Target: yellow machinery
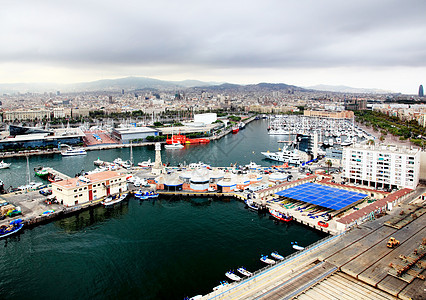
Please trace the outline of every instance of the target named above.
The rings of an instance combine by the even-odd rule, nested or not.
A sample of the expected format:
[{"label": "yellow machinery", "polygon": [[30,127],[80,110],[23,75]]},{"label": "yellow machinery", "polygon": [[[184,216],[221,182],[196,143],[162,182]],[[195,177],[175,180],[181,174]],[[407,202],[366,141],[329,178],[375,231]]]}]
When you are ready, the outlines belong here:
[{"label": "yellow machinery", "polygon": [[401,243],[393,237],[390,237],[389,241],[387,243],[387,247],[389,248],[393,248],[399,245]]}]

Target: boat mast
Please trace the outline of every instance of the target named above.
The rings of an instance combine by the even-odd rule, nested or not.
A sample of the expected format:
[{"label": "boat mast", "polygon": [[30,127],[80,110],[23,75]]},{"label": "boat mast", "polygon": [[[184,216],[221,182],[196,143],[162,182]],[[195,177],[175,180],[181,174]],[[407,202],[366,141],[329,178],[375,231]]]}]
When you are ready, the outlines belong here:
[{"label": "boat mast", "polygon": [[133,165],[133,156],[132,145],[132,141],[130,141],[130,161],[132,167]]},{"label": "boat mast", "polygon": [[30,177],[29,162],[29,156],[27,153],[26,158],[27,163],[26,165],[27,181],[27,185],[29,185],[30,181]]}]

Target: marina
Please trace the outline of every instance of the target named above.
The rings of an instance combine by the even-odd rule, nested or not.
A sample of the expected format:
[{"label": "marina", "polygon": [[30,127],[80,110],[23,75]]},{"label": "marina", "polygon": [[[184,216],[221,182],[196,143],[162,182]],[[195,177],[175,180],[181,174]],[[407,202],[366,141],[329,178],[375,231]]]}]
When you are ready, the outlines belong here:
[{"label": "marina", "polygon": [[[245,267],[251,270],[263,270],[261,265],[254,262],[275,266],[280,264],[291,253],[303,252],[311,248],[298,245],[309,245],[313,242],[301,237],[308,233],[318,237],[323,237],[329,234],[339,237],[349,225],[339,221],[350,217],[355,211],[368,208],[371,200],[386,199],[391,193],[363,188],[332,183],[333,176],[328,175],[316,165],[319,171],[312,174],[300,171],[297,167],[289,165],[275,166],[271,161],[254,159],[255,151],[247,153],[243,161],[236,163],[233,157],[228,157],[228,162],[219,168],[205,159],[194,159],[197,163],[180,163],[175,165],[160,162],[174,157],[176,151],[155,151],[155,159],[151,160],[154,151],[148,149],[152,155],[139,167],[125,168],[125,159],[132,160],[132,156],[140,157],[138,151],[130,152],[129,156],[120,156],[115,153],[108,158],[97,153],[67,158],[77,163],[104,166],[109,161],[118,166],[117,169],[128,182],[129,193],[133,194],[128,201],[122,201],[129,196],[121,191],[113,196],[99,197],[74,205],[61,205],[62,200],[48,204],[47,198],[37,191],[21,191],[0,196],[5,200],[19,204],[22,210],[25,227],[16,238],[25,238],[27,230],[38,224],[45,224],[49,222],[62,223],[73,218],[78,219],[80,215],[107,214],[122,210],[131,215],[133,210],[138,209],[166,207],[189,203],[200,208],[213,205],[233,203],[250,221],[260,220],[281,229],[285,225],[285,239],[277,242],[277,246],[255,247],[246,261],[237,260],[233,261],[226,259],[220,264],[226,267],[216,271],[216,275],[202,284],[198,283],[203,289],[194,286],[194,291],[205,294],[214,289],[222,292],[228,288],[233,287],[232,283],[216,285],[223,275],[233,281],[245,281],[232,271],[224,271],[243,265],[237,271],[248,278],[252,272],[247,271]],[[48,167],[49,178],[61,178],[63,183],[76,182],[76,187],[82,189],[89,186],[99,172],[77,172],[76,177],[68,176],[56,168]],[[240,134],[227,136],[221,141],[213,142],[207,145],[217,151],[216,142],[228,143],[228,147],[234,144],[234,138],[251,130],[255,124],[250,124]],[[329,191],[335,196],[340,194],[342,198],[330,202],[325,191]],[[186,148],[177,151],[188,151],[205,150],[204,145],[200,145],[195,148]],[[397,194],[394,202],[404,200],[409,193]],[[301,230],[303,234],[295,235],[289,234],[294,229]],[[204,215],[205,221],[212,217],[215,221],[220,216]],[[310,201],[305,201],[303,193],[310,193]],[[244,226],[239,228],[247,234],[244,221]],[[52,182],[52,188],[58,186],[58,182]],[[172,215],[165,215],[168,223]],[[241,151],[238,147],[236,153],[240,157]],[[316,193],[320,193],[321,197],[312,197]],[[223,220],[229,222],[233,215]],[[261,253],[271,253],[271,258]],[[257,145],[257,150],[265,145]],[[226,211],[227,215],[236,211]],[[244,139],[250,139],[248,134]],[[159,170],[158,175],[152,175]],[[70,174],[70,170],[64,173]]]}]

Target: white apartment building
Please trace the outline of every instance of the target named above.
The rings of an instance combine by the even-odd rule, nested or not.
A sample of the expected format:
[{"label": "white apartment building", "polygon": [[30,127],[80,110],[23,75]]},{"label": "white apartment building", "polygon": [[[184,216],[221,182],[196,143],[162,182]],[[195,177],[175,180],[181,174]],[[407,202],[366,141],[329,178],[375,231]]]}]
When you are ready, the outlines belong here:
[{"label": "white apartment building", "polygon": [[420,149],[410,148],[404,146],[400,147],[393,145],[363,145],[358,144],[344,148],[342,158],[343,176],[351,182],[378,188],[392,189],[395,188],[406,188],[415,189],[419,182],[420,166]]}]

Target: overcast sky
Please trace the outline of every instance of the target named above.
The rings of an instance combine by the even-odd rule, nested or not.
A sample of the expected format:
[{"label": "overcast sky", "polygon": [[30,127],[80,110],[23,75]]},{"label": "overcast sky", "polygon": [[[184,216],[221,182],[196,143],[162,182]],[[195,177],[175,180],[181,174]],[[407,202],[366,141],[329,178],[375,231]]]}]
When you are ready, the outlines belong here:
[{"label": "overcast sky", "polygon": [[309,0],[246,0],[240,1],[226,0],[154,0],[71,0],[1,0],[0,13],[0,83],[25,82],[49,82],[68,83],[129,76],[143,76],[166,80],[193,79],[237,83],[279,82],[301,86],[324,84],[383,89],[412,94],[417,94],[419,84],[426,84],[426,1],[360,0],[353,1]]}]

